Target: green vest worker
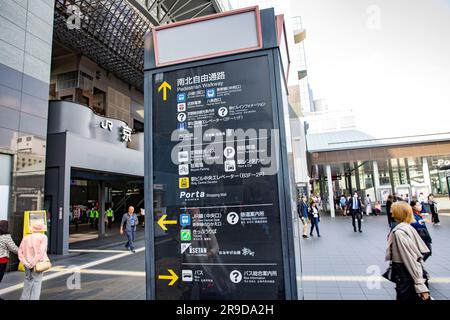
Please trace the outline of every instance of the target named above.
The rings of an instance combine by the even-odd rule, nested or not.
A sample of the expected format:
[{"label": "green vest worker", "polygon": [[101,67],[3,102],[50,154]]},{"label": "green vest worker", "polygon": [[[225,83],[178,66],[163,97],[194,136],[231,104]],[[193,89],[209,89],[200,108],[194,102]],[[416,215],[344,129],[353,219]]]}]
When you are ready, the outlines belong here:
[{"label": "green vest worker", "polygon": [[98,219],[98,212],[96,208],[92,208],[89,214],[91,228],[94,228],[95,226],[95,219]]},{"label": "green vest worker", "polygon": [[106,212],[106,214],[108,222],[108,227],[110,230],[112,225],[113,219],[113,212],[112,208],[109,208]]}]

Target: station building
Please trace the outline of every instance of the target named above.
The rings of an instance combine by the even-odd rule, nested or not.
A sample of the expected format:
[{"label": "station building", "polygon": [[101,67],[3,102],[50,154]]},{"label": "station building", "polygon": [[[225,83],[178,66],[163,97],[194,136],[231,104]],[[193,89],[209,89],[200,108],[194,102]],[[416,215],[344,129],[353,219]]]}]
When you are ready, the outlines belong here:
[{"label": "station building", "polygon": [[[330,204],[343,194],[347,195],[357,191],[363,199],[368,193],[373,201],[379,201],[384,204],[389,194],[407,195],[410,200],[422,193],[426,196],[433,193],[440,206],[441,212],[450,211],[449,189],[450,183],[450,136],[448,132],[410,136],[373,136],[355,126],[355,118],[352,112],[325,112],[321,113],[311,113],[304,118],[310,129],[307,135],[308,159],[308,166],[312,187],[315,193],[320,193]],[[335,215],[334,206],[328,207],[332,216]]]}]

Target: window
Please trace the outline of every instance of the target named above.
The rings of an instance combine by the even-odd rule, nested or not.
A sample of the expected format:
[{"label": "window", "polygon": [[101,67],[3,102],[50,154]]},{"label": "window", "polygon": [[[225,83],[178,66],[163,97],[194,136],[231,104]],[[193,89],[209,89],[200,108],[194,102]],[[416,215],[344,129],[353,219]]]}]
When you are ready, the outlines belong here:
[{"label": "window", "polygon": [[32,138],[30,137],[26,137],[26,141],[28,142],[32,140]]},{"label": "window", "polygon": [[75,71],[71,72],[65,73],[58,75],[57,74],[56,91],[60,91],[65,89],[76,88],[78,84],[78,71]]},{"label": "window", "polygon": [[428,157],[428,161],[430,173],[431,185],[432,189],[432,193],[439,195],[448,195],[449,190],[448,189],[448,185],[446,179],[448,173],[450,173],[450,170],[441,170],[442,163],[445,163],[446,161],[450,161],[450,156],[437,156],[435,157]]}]

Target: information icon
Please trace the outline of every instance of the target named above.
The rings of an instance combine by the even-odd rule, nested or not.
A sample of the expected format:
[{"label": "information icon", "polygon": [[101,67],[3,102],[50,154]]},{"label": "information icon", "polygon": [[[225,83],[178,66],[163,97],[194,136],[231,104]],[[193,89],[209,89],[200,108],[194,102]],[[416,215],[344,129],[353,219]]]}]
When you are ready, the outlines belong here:
[{"label": "information icon", "polygon": [[179,113],[177,116],[178,123],[179,122],[183,122],[185,121],[187,116],[186,117],[186,113]]},{"label": "information icon", "polygon": [[235,212],[230,212],[227,216],[227,220],[229,224],[234,225],[238,223],[239,221],[239,215]]},{"label": "information icon", "polygon": [[224,117],[228,115],[228,109],[226,107],[222,107],[218,109],[218,113],[220,117]]},{"label": "information icon", "polygon": [[240,271],[234,270],[230,273],[230,280],[234,283],[240,283],[242,280],[242,273]]}]

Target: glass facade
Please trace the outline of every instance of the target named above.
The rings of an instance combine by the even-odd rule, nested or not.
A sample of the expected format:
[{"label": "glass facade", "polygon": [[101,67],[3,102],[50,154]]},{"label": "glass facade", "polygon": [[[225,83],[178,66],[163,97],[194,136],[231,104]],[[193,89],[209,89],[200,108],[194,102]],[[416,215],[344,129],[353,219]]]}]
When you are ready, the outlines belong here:
[{"label": "glass facade", "polygon": [[450,162],[450,156],[439,156],[435,157],[429,157],[427,158],[430,169],[430,177],[431,183],[432,193],[440,195],[449,195],[449,189],[448,185],[447,178],[450,174],[450,170],[441,170],[440,168],[443,166],[447,166]]},{"label": "glass facade", "polygon": [[[442,200],[449,197],[449,183],[450,171],[443,167],[450,167],[450,156],[438,156],[436,157],[418,157],[396,158],[376,161],[378,166],[379,180],[380,189],[387,189],[400,194],[408,195],[410,199],[416,196],[421,192],[426,193],[430,192]],[[356,162],[331,165],[334,195],[350,194],[357,190],[363,196],[369,193],[374,199],[376,194],[376,179],[374,171],[374,161],[360,161]],[[318,170],[319,174],[314,186],[315,192],[327,193],[326,165],[319,165]],[[427,166],[429,173],[429,182],[428,180]]]}]

